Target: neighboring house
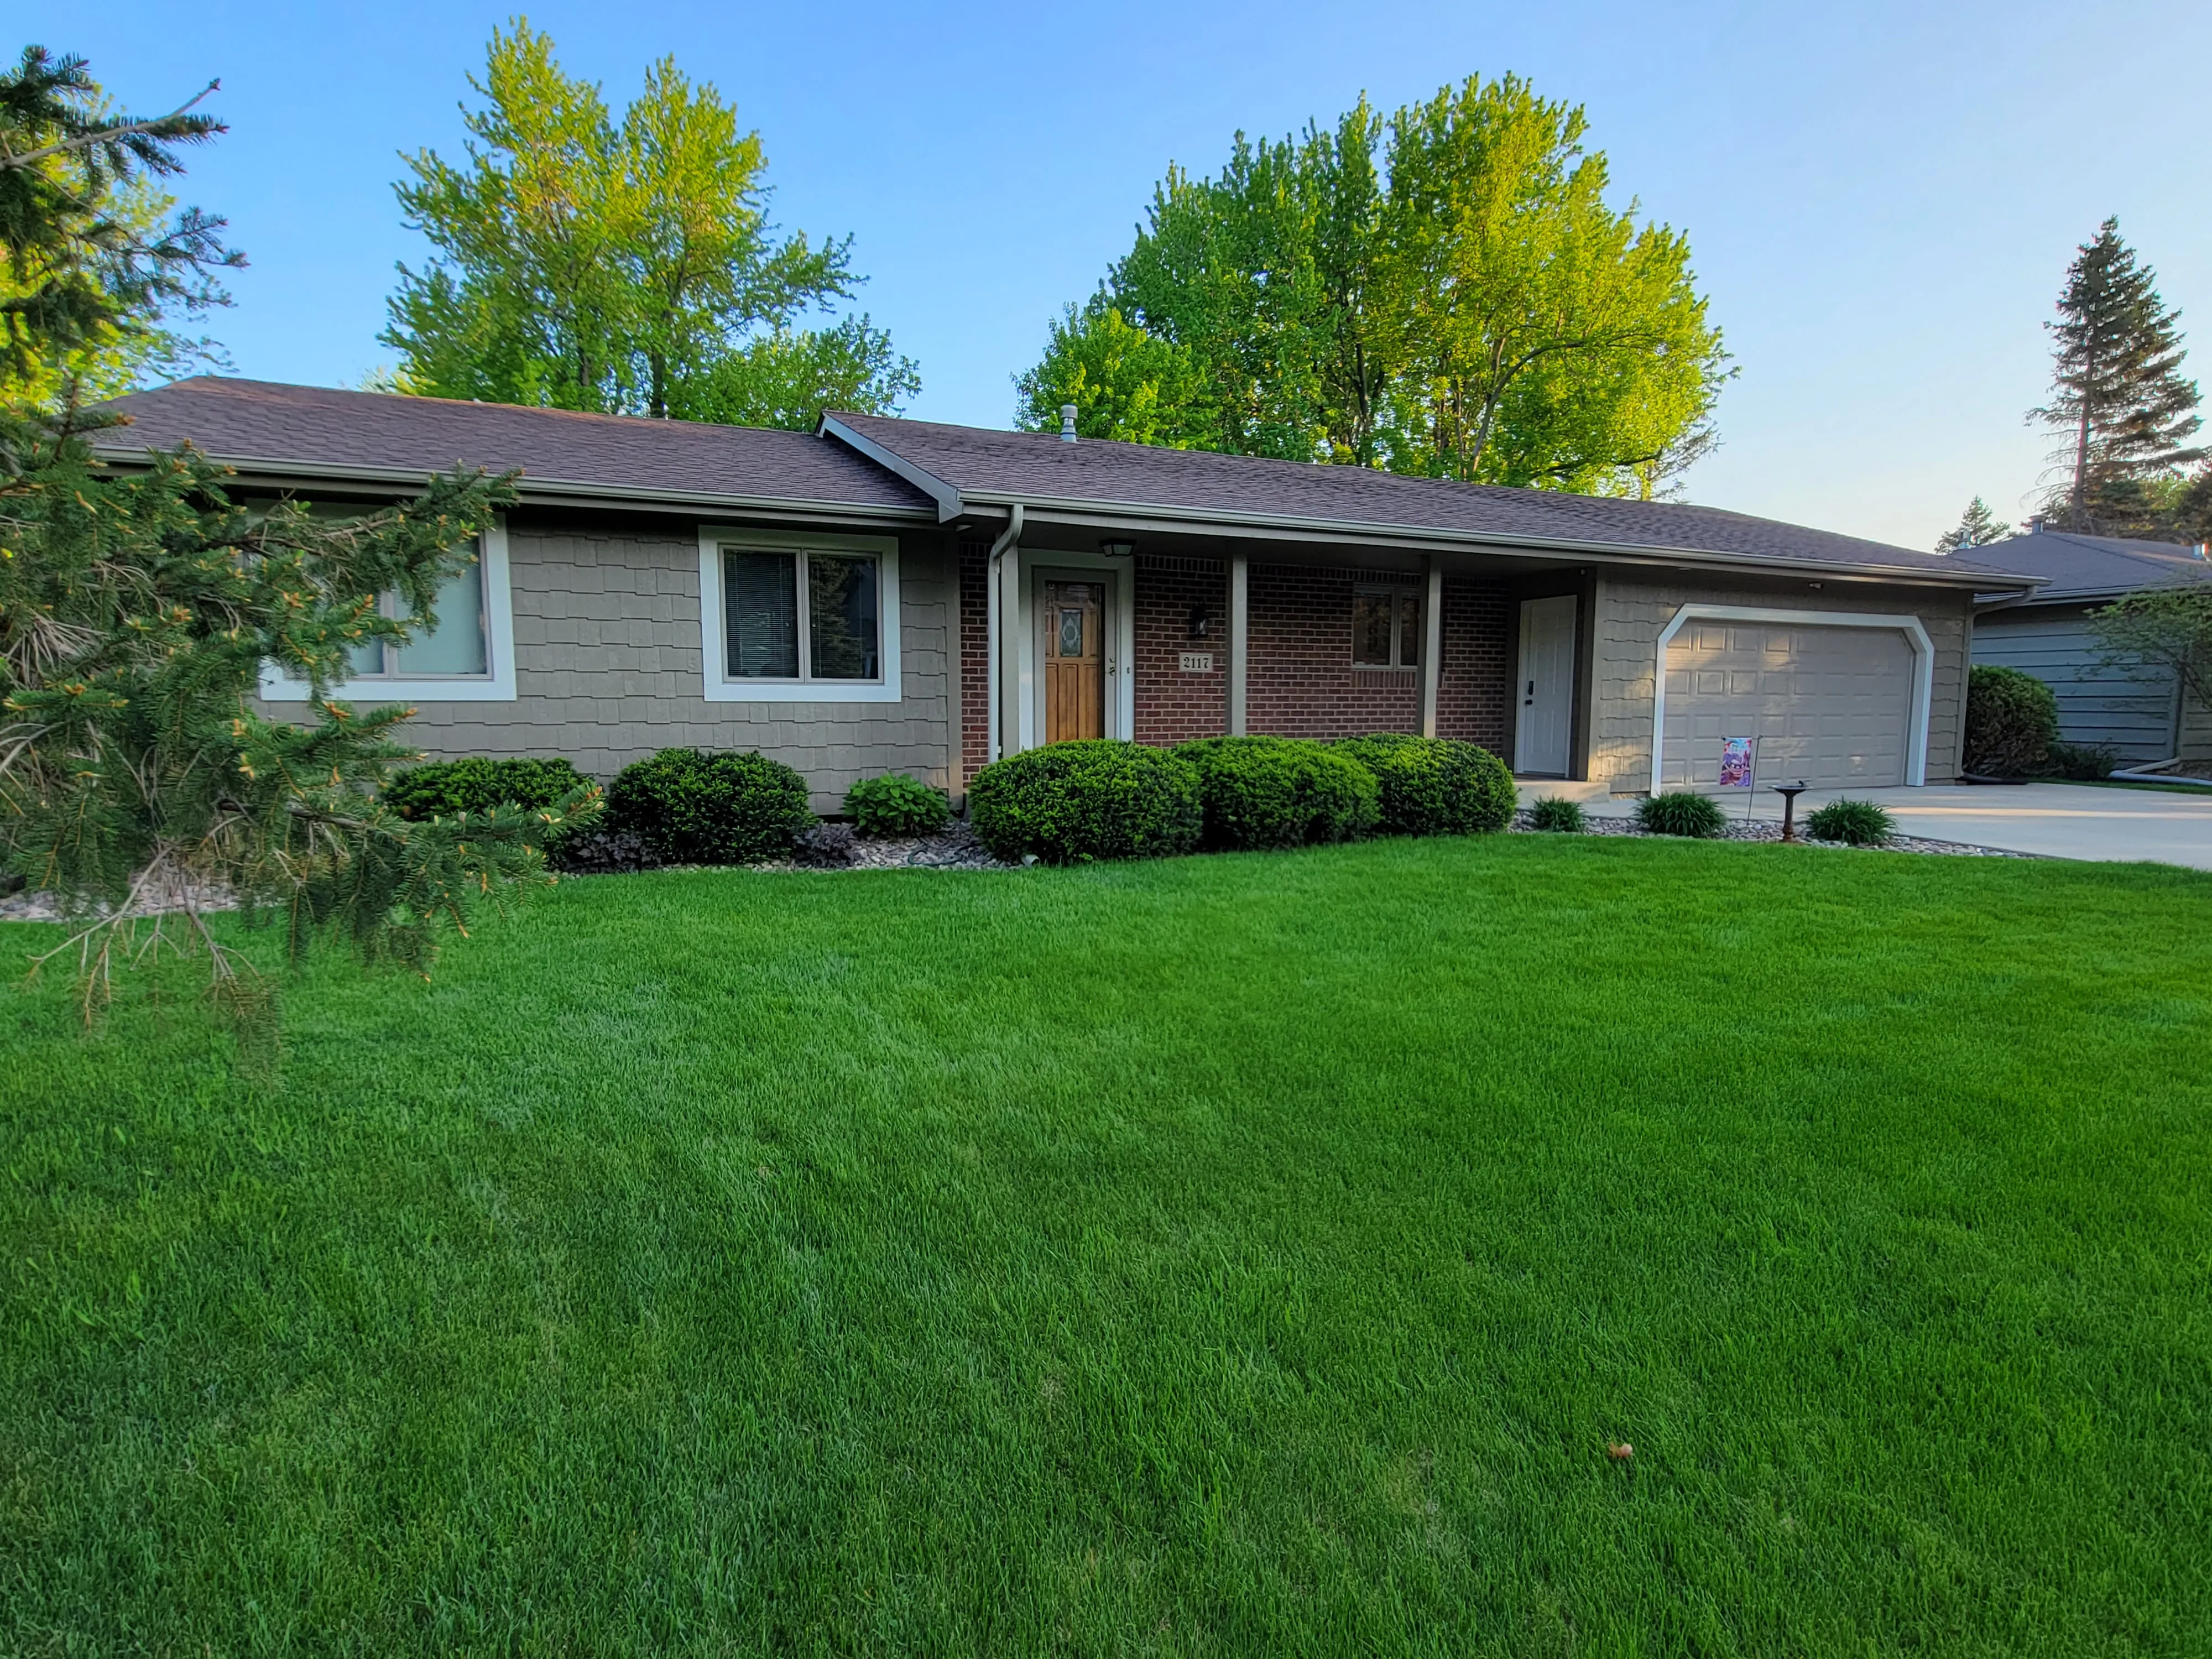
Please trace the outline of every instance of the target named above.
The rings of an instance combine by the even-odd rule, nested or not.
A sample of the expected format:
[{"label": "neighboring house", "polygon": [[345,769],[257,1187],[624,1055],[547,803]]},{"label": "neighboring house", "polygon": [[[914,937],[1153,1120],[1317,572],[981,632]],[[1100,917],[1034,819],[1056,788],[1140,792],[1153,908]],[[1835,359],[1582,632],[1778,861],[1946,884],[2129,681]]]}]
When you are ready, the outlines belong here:
[{"label": "neighboring house", "polygon": [[[1164,744],[1226,732],[1331,738],[1384,729],[1468,738],[1494,750],[1523,775],[1592,780],[1619,792],[1716,785],[1723,737],[1758,737],[1760,777],[1877,788],[1956,775],[1974,592],[2033,586],[1958,561],[1698,507],[1460,484],[1359,470],[857,416],[829,416],[809,434],[198,378],[119,400],[132,425],[102,435],[101,455],[119,465],[187,441],[234,469],[240,499],[297,493],[327,508],[387,501],[454,464],[520,471],[520,498],[441,601],[436,634],[362,666],[347,695],[414,705],[413,738],[432,755],[564,755],[601,777],[664,745],[760,750],[801,769],[824,809],[855,779],[899,769],[959,793],[991,757],[1064,738],[1118,737]],[[278,712],[305,694],[272,673],[264,694]]]},{"label": "neighboring house", "polygon": [[2106,746],[2124,764],[2142,764],[2174,757],[2212,760],[2212,732],[2203,711],[2187,707],[2177,676],[2168,668],[2148,665],[2106,665],[2089,624],[2089,613],[2130,592],[2179,582],[2212,580],[2212,565],[2199,549],[2176,544],[2095,537],[2040,528],[1970,550],[1974,562],[2043,580],[2033,595],[1988,593],[1976,612],[1972,660],[2021,669],[2050,684],[2057,702],[2061,738],[2069,743]]}]

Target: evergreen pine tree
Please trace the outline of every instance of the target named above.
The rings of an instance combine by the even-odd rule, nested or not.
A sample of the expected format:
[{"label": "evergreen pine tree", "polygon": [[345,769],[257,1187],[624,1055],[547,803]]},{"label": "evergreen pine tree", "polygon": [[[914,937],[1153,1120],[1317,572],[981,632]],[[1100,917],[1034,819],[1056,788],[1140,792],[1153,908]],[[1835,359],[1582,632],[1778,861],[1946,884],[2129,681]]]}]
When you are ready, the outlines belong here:
[{"label": "evergreen pine tree", "polygon": [[[83,407],[66,379],[58,406],[0,410],[0,870],[54,896],[71,927],[47,955],[74,969],[88,1014],[105,999],[116,972],[171,951],[202,958],[216,1004],[237,1014],[266,1013],[270,988],[204,916],[221,903],[281,924],[295,954],[319,933],[345,938],[362,957],[427,969],[442,933],[544,882],[544,841],[599,811],[596,785],[537,811],[509,807],[410,824],[382,806],[376,789],[394,763],[414,757],[392,735],[411,710],[357,712],[334,695],[354,650],[369,640],[402,643],[434,623],[434,594],[467,561],[495,510],[514,499],[509,479],[455,471],[409,502],[348,519],[325,518],[296,500],[255,511],[229,499],[223,470],[189,447],[126,470],[100,465],[88,436],[118,417]],[[207,118],[179,112],[152,122],[101,117],[82,61],[33,51],[0,83],[0,256],[20,290],[0,314],[0,370],[62,363],[71,350],[144,325],[161,304],[211,303],[209,275],[237,262],[216,238],[222,222],[191,212],[138,237],[88,210],[82,179],[176,172],[176,147],[220,130]],[[312,687],[306,723],[270,720],[254,708],[263,665],[273,661]]]},{"label": "evergreen pine tree", "polygon": [[2011,526],[1997,519],[1978,495],[1974,496],[1966,510],[1959,525],[1940,536],[1934,550],[1944,554],[1990,544],[2011,534]]},{"label": "evergreen pine tree", "polygon": [[2051,458],[2065,482],[2052,492],[2048,506],[2073,529],[2096,530],[2103,518],[2132,519],[2145,486],[2172,477],[2206,452],[2186,445],[2200,427],[2197,386],[2180,373],[2185,354],[2177,312],[2165,305],[2156,291],[2154,274],[2120,238],[2117,219],[2109,217],[2070,265],[2057,319],[2045,325],[2053,336],[2054,382],[2051,403],[2030,411],[2029,419],[2064,432],[2068,439]]}]

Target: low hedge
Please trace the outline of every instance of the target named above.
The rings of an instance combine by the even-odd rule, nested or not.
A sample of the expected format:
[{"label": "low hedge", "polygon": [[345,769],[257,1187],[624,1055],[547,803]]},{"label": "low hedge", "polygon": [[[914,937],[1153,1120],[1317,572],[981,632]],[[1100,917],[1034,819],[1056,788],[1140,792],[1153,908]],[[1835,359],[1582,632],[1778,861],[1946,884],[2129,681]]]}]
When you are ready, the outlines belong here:
[{"label": "low hedge", "polygon": [[1495,755],[1474,744],[1453,739],[1429,738],[1400,733],[1377,733],[1335,742],[1333,750],[1360,763],[1374,774],[1378,784],[1378,830],[1380,833],[1415,836],[1458,835],[1499,831],[1510,823],[1518,801],[1510,771]]},{"label": "low hedge", "polygon": [[661,750],[624,769],[608,790],[610,828],[637,835],[648,857],[659,863],[750,863],[788,856],[800,834],[815,825],[805,781],[796,770],[757,753],[711,752],[676,747]]},{"label": "low hedge", "polygon": [[1173,752],[1192,763],[1199,775],[1203,821],[1202,844],[1214,849],[1268,849],[1348,840],[1370,832],[1378,818],[1378,785],[1374,774],[1356,758],[1311,740],[1251,736],[1203,739],[1182,745]]},{"label": "low hedge", "polygon": [[844,807],[856,833],[862,837],[878,838],[927,836],[943,830],[951,820],[951,807],[945,793],[902,773],[855,781],[844,797]]},{"label": "low hedge", "polygon": [[465,812],[482,812],[503,803],[532,808],[552,806],[591,781],[564,757],[494,759],[474,757],[418,764],[394,775],[380,791],[382,803],[403,819],[417,822]]},{"label": "low hedge", "polygon": [[1059,743],[1012,755],[982,769],[971,784],[969,811],[976,835],[997,858],[1012,861],[1031,856],[1048,863],[1066,864],[1184,854],[1198,847],[1203,827],[1200,773],[1190,761],[1171,751],[1119,740],[1095,739]]},{"label": "low hedge", "polygon": [[2050,685],[2033,676],[2010,667],[1985,664],[1972,667],[1969,675],[1964,740],[1964,770],[1975,775],[2004,777],[2025,776],[2041,773],[2058,734],[2057,704]]},{"label": "low hedge", "polygon": [[1842,799],[1825,804],[1809,815],[1807,826],[1811,839],[1840,842],[1856,847],[1875,847],[1888,844],[1896,831],[1893,815],[1876,803],[1849,799]]}]

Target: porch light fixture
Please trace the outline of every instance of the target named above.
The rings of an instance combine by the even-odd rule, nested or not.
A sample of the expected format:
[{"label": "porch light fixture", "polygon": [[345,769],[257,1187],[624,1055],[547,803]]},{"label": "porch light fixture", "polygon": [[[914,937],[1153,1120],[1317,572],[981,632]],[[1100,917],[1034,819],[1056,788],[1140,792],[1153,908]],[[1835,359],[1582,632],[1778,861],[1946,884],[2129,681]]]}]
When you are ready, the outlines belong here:
[{"label": "porch light fixture", "polygon": [[1134,549],[1133,543],[1123,540],[1103,539],[1099,544],[1100,553],[1107,558],[1127,558],[1133,556]]}]

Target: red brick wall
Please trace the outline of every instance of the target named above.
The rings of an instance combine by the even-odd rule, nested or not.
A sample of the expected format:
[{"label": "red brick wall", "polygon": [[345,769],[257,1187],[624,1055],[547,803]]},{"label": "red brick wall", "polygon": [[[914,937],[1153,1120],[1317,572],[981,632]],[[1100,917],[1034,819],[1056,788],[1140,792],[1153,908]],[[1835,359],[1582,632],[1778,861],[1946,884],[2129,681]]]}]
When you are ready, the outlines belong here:
[{"label": "red brick wall", "polygon": [[1351,664],[1352,600],[1356,585],[1401,582],[1413,589],[1418,579],[1393,573],[1254,564],[1249,568],[1247,690],[1248,730],[1255,734],[1333,738],[1373,732],[1419,730],[1419,680],[1415,671],[1354,669]]},{"label": "red brick wall", "polygon": [[[1228,574],[1224,561],[1139,555],[1134,577],[1135,735],[1138,741],[1163,746],[1226,733],[1226,714]],[[1209,672],[1183,672],[1179,666],[1179,656],[1188,651],[1212,652],[1215,667]],[[1189,638],[1190,612],[1203,605],[1211,619],[1206,639]]]},{"label": "red brick wall", "polygon": [[1508,678],[1510,654],[1509,631],[1516,616],[1516,606],[1502,584],[1480,579],[1448,579],[1443,582],[1442,663],[1438,684],[1438,735],[1474,742],[1504,757],[1513,705]]},{"label": "red brick wall", "polygon": [[959,643],[961,759],[957,775],[961,790],[989,760],[988,543],[963,540],[958,549],[960,638]]}]

